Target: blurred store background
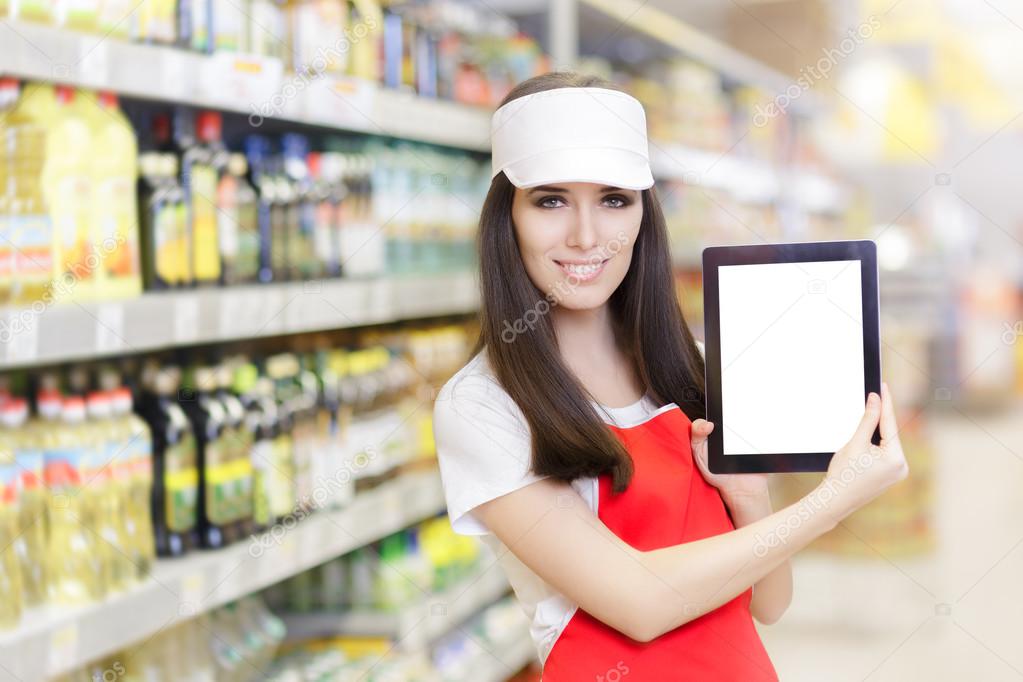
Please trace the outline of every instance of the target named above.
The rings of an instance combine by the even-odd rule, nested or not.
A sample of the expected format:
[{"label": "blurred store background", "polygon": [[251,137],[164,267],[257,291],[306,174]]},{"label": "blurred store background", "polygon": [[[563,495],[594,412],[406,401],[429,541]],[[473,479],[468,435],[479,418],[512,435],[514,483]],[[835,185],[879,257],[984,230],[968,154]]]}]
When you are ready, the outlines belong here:
[{"label": "blurred store background", "polygon": [[[782,622],[760,629],[782,680],[1015,680],[1023,678],[1023,309],[1023,208],[1018,161],[1023,156],[1023,6],[1003,0],[473,1],[299,0],[0,0],[0,680],[536,680],[540,678],[522,614],[484,547],[452,533],[445,516],[429,421],[434,392],[464,361],[474,339],[474,232],[489,180],[489,114],[514,83],[551,69],[572,68],[609,77],[645,103],[659,193],[668,216],[680,298],[697,336],[702,337],[701,249],[709,245],[860,238],[877,240],[881,265],[883,374],[893,390],[912,476],[794,558],[795,600]],[[811,487],[817,476],[776,476],[778,507]]]}]

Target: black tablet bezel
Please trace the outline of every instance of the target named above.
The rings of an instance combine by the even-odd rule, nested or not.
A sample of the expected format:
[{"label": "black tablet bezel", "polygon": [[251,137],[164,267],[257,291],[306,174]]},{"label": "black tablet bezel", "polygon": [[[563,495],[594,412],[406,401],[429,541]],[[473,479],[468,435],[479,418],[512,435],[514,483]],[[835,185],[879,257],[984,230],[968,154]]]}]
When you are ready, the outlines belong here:
[{"label": "black tablet bezel", "polygon": [[[704,311],[705,319],[705,375],[707,419],[716,425],[708,440],[708,466],[712,473],[766,473],[826,471],[834,453],[758,454],[724,455],[723,450],[722,404],[718,267],[725,265],[763,264],[847,260],[860,260],[864,361],[864,405],[869,392],[880,392],[880,342],[878,276],[875,241],[870,240],[839,241],[709,247],[703,250]],[[880,432],[876,429],[871,442],[880,444]],[[793,415],[793,425],[798,424],[798,415]]]}]

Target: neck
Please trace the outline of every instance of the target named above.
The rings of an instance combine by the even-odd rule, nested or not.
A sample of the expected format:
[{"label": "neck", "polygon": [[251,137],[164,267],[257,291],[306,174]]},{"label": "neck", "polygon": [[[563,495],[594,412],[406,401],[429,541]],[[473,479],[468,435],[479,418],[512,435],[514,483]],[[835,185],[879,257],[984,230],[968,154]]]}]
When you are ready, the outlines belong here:
[{"label": "neck", "polygon": [[572,310],[560,307],[554,308],[552,320],[561,356],[570,367],[599,358],[605,358],[618,352],[611,321],[609,308],[606,304],[597,308],[582,310]]}]

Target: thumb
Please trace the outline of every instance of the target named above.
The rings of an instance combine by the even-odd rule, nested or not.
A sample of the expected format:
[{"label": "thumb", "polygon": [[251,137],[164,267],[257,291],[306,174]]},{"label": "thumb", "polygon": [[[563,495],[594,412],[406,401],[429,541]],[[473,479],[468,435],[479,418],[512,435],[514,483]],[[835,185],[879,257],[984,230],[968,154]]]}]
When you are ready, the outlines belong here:
[{"label": "thumb", "polygon": [[864,414],[857,428],[852,440],[858,442],[869,442],[879,422],[881,414],[881,401],[879,396],[875,393],[871,391],[866,404]]},{"label": "thumb", "polygon": [[713,423],[701,418],[694,421],[692,425],[691,443],[695,447],[705,443],[710,433],[713,431],[714,425]]}]

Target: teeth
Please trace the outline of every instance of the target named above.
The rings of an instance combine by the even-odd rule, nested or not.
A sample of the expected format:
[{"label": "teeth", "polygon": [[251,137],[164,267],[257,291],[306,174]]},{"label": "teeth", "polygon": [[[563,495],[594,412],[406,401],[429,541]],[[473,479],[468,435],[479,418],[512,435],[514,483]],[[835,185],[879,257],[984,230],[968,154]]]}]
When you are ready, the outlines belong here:
[{"label": "teeth", "polygon": [[600,268],[600,265],[584,264],[563,264],[563,267],[574,274],[586,276],[595,272]]}]

